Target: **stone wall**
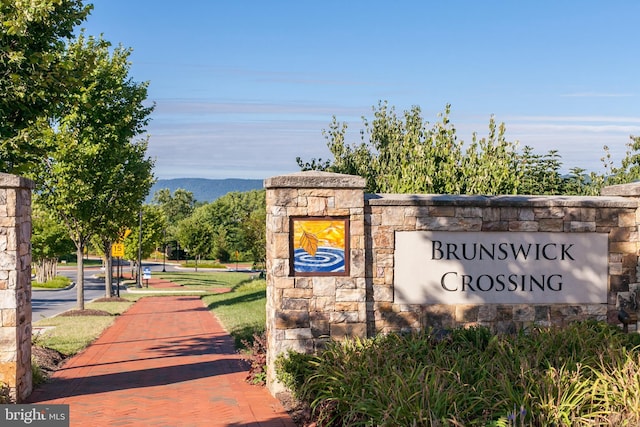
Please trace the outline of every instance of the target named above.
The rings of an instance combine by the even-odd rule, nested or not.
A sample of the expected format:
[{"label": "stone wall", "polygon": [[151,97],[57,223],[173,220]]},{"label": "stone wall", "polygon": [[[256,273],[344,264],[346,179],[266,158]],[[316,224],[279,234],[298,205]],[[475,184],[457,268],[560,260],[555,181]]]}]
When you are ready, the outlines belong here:
[{"label": "stone wall", "polygon": [[[451,328],[460,326],[485,325],[496,331],[509,332],[533,325],[550,326],[577,320],[594,319],[617,322],[617,293],[629,291],[629,284],[636,282],[638,237],[637,224],[637,201],[629,198],[613,197],[538,197],[509,196],[487,197],[478,196],[390,195],[368,195],[365,212],[369,243],[367,253],[370,268],[367,273],[372,295],[368,320],[369,335],[374,333],[418,329],[428,326],[436,328]],[[415,305],[394,303],[394,232],[415,230],[531,232],[596,233],[609,233],[608,277],[608,304],[513,304]]]},{"label": "stone wall", "polygon": [[[281,389],[274,377],[274,361],[277,355],[290,349],[301,352],[312,352],[322,347],[328,340],[352,336],[365,337],[392,331],[418,330],[426,327],[445,328],[473,325],[486,325],[497,331],[512,331],[532,325],[551,326],[584,319],[596,319],[618,324],[619,302],[638,298],[638,252],[640,215],[638,211],[639,184],[607,187],[599,197],[535,196],[469,196],[364,194],[365,181],[359,177],[319,172],[303,172],[266,179],[265,184],[267,195],[267,325],[269,386],[274,395]],[[606,303],[577,304],[401,304],[394,300],[394,257],[396,232],[403,231],[605,233],[608,237],[608,276]],[[348,276],[313,276],[291,274],[291,217],[345,217],[350,221],[349,257],[351,265]]]},{"label": "stone wall", "polygon": [[[276,393],[277,384],[274,380],[274,362],[277,355],[290,349],[300,352],[310,352],[316,350],[330,339],[340,339],[349,335],[365,336],[367,325],[365,266],[365,220],[363,190],[365,186],[364,178],[317,172],[274,177],[266,180],[267,228],[266,266],[267,270],[267,321],[266,325],[268,346],[267,363],[273,369],[268,369],[272,393]],[[332,216],[348,217],[350,221],[350,277],[292,277],[290,273],[290,218],[299,216],[322,217]]]},{"label": "stone wall", "polygon": [[31,353],[31,250],[30,246],[31,232],[31,190],[34,186],[31,181],[11,175],[0,173],[0,342],[0,382],[9,386],[12,400],[21,402],[32,392]]}]

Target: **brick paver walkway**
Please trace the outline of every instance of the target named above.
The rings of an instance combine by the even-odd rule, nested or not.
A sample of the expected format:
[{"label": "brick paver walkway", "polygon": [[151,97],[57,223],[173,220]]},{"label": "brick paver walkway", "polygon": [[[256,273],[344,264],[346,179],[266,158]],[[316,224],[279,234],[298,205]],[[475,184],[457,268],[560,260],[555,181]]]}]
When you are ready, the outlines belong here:
[{"label": "brick paver walkway", "polygon": [[32,394],[28,403],[70,404],[71,426],[154,426],[177,427],[200,426],[294,426],[293,422],[276,399],[264,388],[245,383],[246,367],[234,350],[233,341],[197,296],[177,296],[173,297],[150,297],[141,299],[125,313],[96,341],[82,352],[68,361],[63,368],[55,373],[51,382],[37,388]]}]

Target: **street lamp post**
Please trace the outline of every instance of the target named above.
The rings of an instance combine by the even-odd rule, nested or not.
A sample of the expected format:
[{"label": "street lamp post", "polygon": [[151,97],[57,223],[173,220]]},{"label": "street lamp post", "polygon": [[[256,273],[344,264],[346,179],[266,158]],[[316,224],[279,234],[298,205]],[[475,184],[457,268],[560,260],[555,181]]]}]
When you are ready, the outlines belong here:
[{"label": "street lamp post", "polygon": [[166,258],[166,229],[163,229],[163,267],[162,272],[166,272],[165,264]]},{"label": "street lamp post", "polygon": [[137,266],[137,282],[136,284],[138,288],[142,288],[141,269],[141,256],[142,234],[142,210],[140,210],[139,213],[139,238]]}]

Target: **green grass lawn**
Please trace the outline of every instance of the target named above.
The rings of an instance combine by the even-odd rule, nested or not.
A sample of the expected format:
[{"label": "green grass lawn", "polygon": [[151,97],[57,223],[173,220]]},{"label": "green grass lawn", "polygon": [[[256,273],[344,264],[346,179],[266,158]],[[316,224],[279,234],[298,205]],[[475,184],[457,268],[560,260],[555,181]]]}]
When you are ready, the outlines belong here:
[{"label": "green grass lawn", "polygon": [[235,288],[248,281],[250,281],[252,276],[256,276],[257,274],[252,275],[247,273],[242,273],[221,271],[219,272],[180,272],[154,273],[154,277],[174,282],[182,285],[187,289],[225,288]]},{"label": "green grass lawn", "polygon": [[44,283],[32,281],[32,288],[39,289],[63,289],[71,284],[71,279],[63,276],[57,276],[52,279]]},{"label": "green grass lawn", "polygon": [[[195,273],[170,272],[158,274],[158,277],[184,285],[184,290],[230,288],[230,292],[223,294],[206,294],[202,297],[205,305],[216,314],[226,329],[233,336],[238,347],[242,346],[242,340],[251,341],[253,334],[262,332],[265,327],[266,280],[253,280],[254,274],[230,272],[201,272]],[[84,308],[105,311],[113,316],[59,316],[34,322],[34,328],[55,326],[34,337],[34,341],[38,345],[55,349],[66,355],[74,355],[92,342],[108,327],[114,322],[116,316],[122,313],[139,299],[153,294],[131,294],[123,293],[122,297],[132,302],[94,302],[86,304]],[[172,296],[178,295],[172,292]]]},{"label": "green grass lawn", "polygon": [[263,278],[239,286],[230,293],[204,296],[203,301],[208,308],[213,311],[230,334],[234,337],[235,343],[237,348],[241,348],[243,339],[251,343],[254,334],[259,334],[265,331],[266,315],[266,282]]},{"label": "green grass lawn", "polygon": [[[103,262],[101,258],[90,258],[86,259],[87,258],[83,259],[83,264],[85,267],[89,267],[102,266]],[[74,261],[61,261],[58,265],[58,266],[63,267],[77,267],[77,263],[74,259]]]},{"label": "green grass lawn", "polygon": [[52,318],[44,319],[37,322],[37,326],[55,326],[53,328],[44,332],[42,336],[34,336],[34,342],[38,345],[54,349],[68,356],[76,354],[83,349],[100,336],[101,333],[114,322],[115,318],[108,316],[99,316],[65,317],[60,316]]}]

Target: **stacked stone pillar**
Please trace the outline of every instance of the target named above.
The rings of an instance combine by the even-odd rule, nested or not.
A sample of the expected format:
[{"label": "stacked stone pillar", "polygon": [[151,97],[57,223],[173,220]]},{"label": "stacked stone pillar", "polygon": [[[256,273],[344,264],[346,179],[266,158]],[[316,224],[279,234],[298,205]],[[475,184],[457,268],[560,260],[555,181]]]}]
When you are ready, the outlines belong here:
[{"label": "stacked stone pillar", "polygon": [[601,194],[605,196],[615,196],[629,198],[639,203],[632,226],[628,228],[629,232],[619,237],[619,245],[625,245],[627,254],[620,257],[618,270],[625,274],[622,279],[612,283],[612,289],[610,305],[610,322],[615,323],[621,310],[627,313],[628,317],[625,329],[635,332],[640,333],[640,260],[638,256],[640,249],[640,183],[630,183],[603,187]]},{"label": "stacked stone pillar", "polygon": [[12,400],[20,403],[32,392],[31,349],[31,252],[30,248],[31,230],[31,190],[34,184],[30,181],[16,176],[0,173],[0,385],[9,388]]},{"label": "stacked stone pillar", "polygon": [[[367,319],[365,269],[364,196],[365,180],[360,177],[313,171],[273,177],[265,180],[267,215],[267,266],[267,343],[268,385],[274,396],[281,388],[275,379],[274,361],[279,354],[287,351],[310,352],[322,347],[328,340],[351,336],[365,337],[367,333]],[[291,238],[290,217],[340,217],[349,219],[349,253],[344,256],[350,258],[349,276],[313,276],[297,277],[290,272]]]}]

